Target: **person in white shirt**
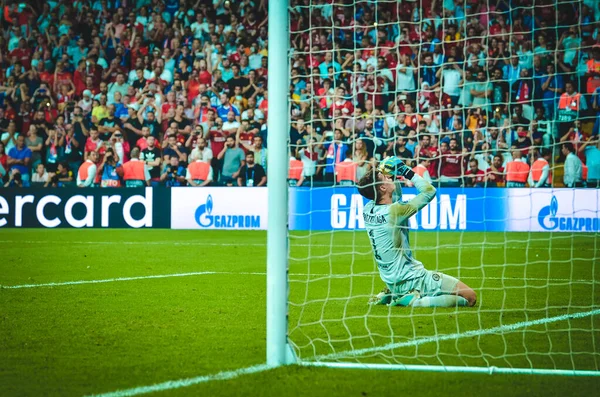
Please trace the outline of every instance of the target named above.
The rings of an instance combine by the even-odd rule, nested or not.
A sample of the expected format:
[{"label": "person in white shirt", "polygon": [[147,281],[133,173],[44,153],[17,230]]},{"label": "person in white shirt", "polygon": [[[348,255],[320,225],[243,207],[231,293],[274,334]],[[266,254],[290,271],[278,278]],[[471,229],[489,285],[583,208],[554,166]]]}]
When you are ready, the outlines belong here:
[{"label": "person in white shirt", "polygon": [[463,76],[463,72],[455,62],[455,58],[449,57],[447,63],[436,72],[436,76],[441,79],[442,91],[451,97],[453,106],[457,104],[461,91],[460,86],[460,82]]},{"label": "person in white shirt", "polygon": [[203,35],[204,32],[208,32],[208,24],[204,19],[204,17],[202,13],[198,13],[197,15],[196,13],[196,22],[192,23],[190,27],[195,39],[202,39]]},{"label": "person in white shirt", "polygon": [[36,168],[36,172],[32,174],[31,183],[36,184],[42,184],[48,182],[48,173],[42,163],[39,163]]},{"label": "person in white shirt", "polygon": [[129,84],[125,80],[125,74],[120,72],[117,76],[116,82],[109,84],[108,98],[111,103],[114,101],[114,94],[118,91],[121,95],[121,97],[127,95]]},{"label": "person in white shirt", "polygon": [[396,89],[400,92],[411,92],[415,90],[415,74],[418,70],[413,66],[412,61],[409,56],[403,53],[400,58],[400,61],[397,67]]},{"label": "person in white shirt", "polygon": [[190,158],[201,161],[205,162],[210,163],[213,158],[213,153],[211,149],[207,147],[206,140],[202,137],[198,137],[196,143],[196,147],[191,151]]},{"label": "person in white shirt", "polygon": [[222,130],[227,132],[231,134],[236,133],[240,126],[240,122],[236,120],[234,111],[229,111],[227,114],[227,119],[223,124]]},{"label": "person in white shirt", "polygon": [[564,167],[564,175],[563,180],[565,187],[582,187],[582,163],[578,156],[575,154],[575,150],[573,144],[569,142],[563,144],[561,150],[562,154],[566,156]]}]

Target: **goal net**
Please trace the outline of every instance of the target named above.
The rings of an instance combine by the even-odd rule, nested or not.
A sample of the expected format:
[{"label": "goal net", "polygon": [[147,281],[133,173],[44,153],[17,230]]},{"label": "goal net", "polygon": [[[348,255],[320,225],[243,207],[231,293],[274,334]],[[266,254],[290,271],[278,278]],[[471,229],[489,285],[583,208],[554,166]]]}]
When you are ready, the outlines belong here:
[{"label": "goal net", "polygon": [[[600,10],[598,1],[411,0],[391,1],[298,0],[290,2],[290,186],[288,337],[298,362],[308,365],[383,367],[408,369],[527,373],[600,374],[600,271],[595,270],[599,257],[600,190],[598,186],[600,88]],[[427,270],[440,271],[457,278],[476,290],[478,301],[474,308],[425,308],[370,306],[366,302],[385,287],[379,276],[361,213],[365,202],[354,185],[371,165],[392,154],[401,158],[418,173],[430,178],[437,191],[435,199],[410,221],[410,246]],[[408,181],[402,190],[405,202],[418,194]]]}]

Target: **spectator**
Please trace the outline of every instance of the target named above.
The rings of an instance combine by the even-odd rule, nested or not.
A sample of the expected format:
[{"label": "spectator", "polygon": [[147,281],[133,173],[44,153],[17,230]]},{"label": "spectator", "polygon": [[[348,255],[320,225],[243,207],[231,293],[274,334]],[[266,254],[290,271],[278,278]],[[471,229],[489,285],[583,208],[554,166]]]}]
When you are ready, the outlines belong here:
[{"label": "spectator", "polygon": [[49,178],[48,172],[46,170],[44,164],[40,163],[38,163],[36,167],[36,171],[35,172],[32,176],[31,182],[31,186],[43,187],[47,182],[48,182]]},{"label": "spectator", "polygon": [[585,155],[586,165],[588,169],[587,181],[586,182],[587,187],[600,187],[600,136],[596,135],[583,143],[579,148],[579,153],[583,152]]},{"label": "spectator", "polygon": [[405,53],[401,53],[399,62],[397,66],[396,75],[396,91],[407,94],[413,94],[416,88],[415,81],[415,74],[419,71],[415,67],[411,58]]},{"label": "spectator", "polygon": [[266,185],[267,181],[267,177],[264,168],[258,164],[255,164],[254,159],[254,153],[250,150],[245,157],[245,164],[241,167],[237,177],[237,185],[240,186],[252,187],[255,186],[257,187]]},{"label": "spectator", "polygon": [[546,116],[550,118],[554,117],[556,105],[563,91],[564,87],[563,77],[559,74],[555,74],[555,66],[552,64],[547,64],[547,75],[543,77],[541,87],[543,99],[543,106]]},{"label": "spectator", "polygon": [[168,134],[166,142],[163,143],[163,150],[162,155],[164,164],[169,164],[171,157],[177,157],[180,162],[187,163],[187,152],[185,148],[181,143],[177,141],[177,134]]},{"label": "spectator", "polygon": [[493,187],[504,186],[505,170],[503,166],[503,158],[501,154],[496,154],[493,158],[492,164],[490,166],[486,171],[486,178],[488,187]]},{"label": "spectator", "polygon": [[[196,141],[196,146],[191,152],[189,157],[192,159],[197,159],[204,162],[211,163],[213,158],[213,151],[207,145],[206,139],[202,137],[198,137]],[[191,140],[191,135],[190,138]]]},{"label": "spectator", "polygon": [[45,143],[46,149],[46,162],[51,172],[55,172],[59,158],[63,156],[64,135],[62,129],[49,129],[48,132],[48,137]]},{"label": "spectator", "polygon": [[[186,176],[187,172],[185,167],[181,165],[178,157],[172,156],[166,164],[161,175],[160,179],[167,187],[180,186],[185,186],[186,182]],[[188,168],[189,171],[189,165]]]},{"label": "spectator", "polygon": [[235,120],[239,121],[240,111],[234,106],[230,104],[227,94],[224,93],[220,95],[220,106],[217,107],[217,115],[223,122],[228,121],[229,117],[228,116],[230,112],[233,112]]},{"label": "spectator", "polygon": [[346,158],[346,153],[348,149],[347,145],[342,142],[343,136],[341,129],[335,129],[333,136],[325,134],[320,143],[319,148],[324,149],[325,151],[325,163],[326,163],[323,177],[325,182],[335,182],[335,172],[336,166]]},{"label": "spectator", "polygon": [[528,69],[522,69],[520,79],[513,84],[512,91],[514,92],[514,96],[513,101],[519,105],[522,110],[524,118],[531,120],[533,117],[533,113],[532,100],[534,96],[533,81],[529,77],[529,73]]},{"label": "spectator", "polygon": [[240,127],[240,122],[236,119],[236,115],[234,111],[229,111],[227,114],[226,119],[223,123],[222,130],[225,133],[229,135],[229,134],[233,134],[237,133],[237,132]]},{"label": "spectator", "polygon": [[474,85],[471,91],[471,95],[473,96],[473,101],[472,103],[473,107],[479,108],[487,112],[491,110],[490,107],[490,98],[492,98],[493,88],[492,90],[492,85],[488,80],[486,75],[483,71],[479,71],[477,75],[477,84]]},{"label": "spectator", "polygon": [[1,136],[0,141],[5,145],[5,149],[7,153],[16,146],[17,139],[20,134],[16,130],[16,121],[12,120],[8,122],[7,129]]},{"label": "spectator", "polygon": [[352,157],[352,161],[356,164],[356,181],[360,180],[366,173],[372,163],[373,158],[368,154],[366,145],[362,139],[358,139],[355,143],[354,148],[354,152]]},{"label": "spectator", "polygon": [[449,151],[441,153],[440,181],[450,185],[457,185],[461,184],[464,171],[464,156],[458,143],[457,139],[450,139],[449,144]]},{"label": "spectator", "polygon": [[9,174],[10,175],[9,179],[4,185],[4,187],[9,187],[18,188],[25,187],[22,180],[22,174],[16,169],[12,169]]},{"label": "spectator", "polygon": [[50,178],[48,182],[45,186],[46,188],[50,183],[54,187],[60,187],[71,186],[74,179],[74,175],[73,171],[69,169],[67,164],[63,162],[58,163],[58,164],[56,173]]},{"label": "spectator", "polygon": [[213,171],[210,162],[203,161],[199,156],[199,154],[192,154],[192,160],[187,168],[186,175],[185,179],[186,179],[190,186],[200,187],[207,186],[211,184],[213,180]]},{"label": "spectator", "polygon": [[31,161],[33,167],[37,167],[37,166],[42,160],[42,153],[44,141],[37,133],[38,129],[35,125],[30,125],[30,126],[25,143],[26,142],[27,147],[31,150],[32,154]]},{"label": "spectator", "polygon": [[255,163],[259,165],[267,172],[267,149],[263,147],[263,138],[257,135],[253,137],[253,144],[249,145],[242,143],[243,147],[247,152],[252,151],[254,154],[254,159]]},{"label": "spectator", "polygon": [[530,167],[522,157],[522,151],[513,146],[512,153],[512,161],[509,161],[506,166],[506,187],[525,187],[526,182],[529,174]]},{"label": "spectator", "polygon": [[9,169],[8,166],[8,157],[6,153],[5,152],[5,147],[4,143],[0,142],[0,182],[4,179],[7,174]]},{"label": "spectator", "polygon": [[317,174],[317,168],[320,155],[317,141],[315,137],[309,137],[306,147],[299,149],[300,158],[303,164],[302,173],[304,183],[308,182],[311,186],[313,181],[313,180]]},{"label": "spectator", "polygon": [[97,168],[96,163],[98,160],[98,153],[95,151],[91,151],[88,155],[86,160],[79,168],[77,176],[77,187],[92,187],[93,184],[96,177]]},{"label": "spectator", "polygon": [[14,170],[21,174],[20,179],[23,187],[29,187],[30,176],[29,174],[31,163],[31,159],[32,153],[30,149],[25,146],[25,137],[20,135],[16,139],[16,144],[8,152],[7,166],[8,164],[10,173]]},{"label": "spectator", "polygon": [[575,149],[572,143],[568,142],[562,144],[562,153],[565,157],[564,172],[563,180],[565,187],[573,188],[576,187],[583,187],[582,170],[582,163],[578,156],[575,153]]},{"label": "spectator", "polygon": [[233,135],[229,135],[226,139],[225,145],[217,157],[222,163],[222,168],[220,182],[222,185],[233,186],[234,181],[238,178],[241,169],[244,164],[244,151],[236,145],[236,139]]},{"label": "spectator", "polygon": [[102,156],[105,150],[104,143],[99,137],[99,133],[96,127],[92,126],[89,131],[89,136],[86,141],[84,151],[84,158],[87,160],[91,152],[95,152],[99,155],[98,151],[102,150]]},{"label": "spectator", "polygon": [[[148,171],[150,179],[152,186],[158,186],[160,179],[160,167],[162,160],[161,156],[161,152],[159,148],[155,147],[156,140],[154,136],[151,135],[146,138],[147,147],[138,154],[138,159],[146,164],[146,170]],[[130,155],[133,161],[133,149]],[[136,181],[135,183],[130,183],[133,185],[140,185]],[[130,187],[137,187],[135,186],[127,186]],[[139,181],[142,179],[135,179]],[[136,177],[140,177],[137,174]]]},{"label": "spectator", "polygon": [[319,64],[319,68],[320,76],[323,79],[330,77],[329,72],[330,68],[333,68],[333,72],[336,74],[341,71],[341,65],[337,62],[333,60],[333,55],[331,51],[327,51],[325,54],[324,61]]},{"label": "spectator", "polygon": [[477,187],[486,187],[485,178],[485,173],[483,170],[479,169],[479,165],[477,159],[471,159],[469,162],[469,169],[465,173],[465,181],[466,186]]},{"label": "spectator", "polygon": [[[123,177],[126,187],[131,188],[147,186],[151,186],[151,171],[149,168],[148,163],[152,163],[148,160],[140,160],[140,152],[138,148],[134,148],[131,152],[131,160],[123,165]],[[152,168],[159,170],[160,162]],[[160,160],[159,156],[158,160]]]},{"label": "spectator", "polygon": [[98,129],[100,136],[102,140],[107,141],[116,131],[124,129],[120,119],[115,116],[116,109],[114,104],[112,104],[107,106],[107,114],[98,124]]},{"label": "spectator", "polygon": [[446,64],[441,67],[436,73],[436,77],[440,79],[442,87],[442,92],[450,97],[453,106],[457,104],[460,96],[460,88],[459,84],[465,73],[461,70],[456,62],[454,57],[449,57]]}]

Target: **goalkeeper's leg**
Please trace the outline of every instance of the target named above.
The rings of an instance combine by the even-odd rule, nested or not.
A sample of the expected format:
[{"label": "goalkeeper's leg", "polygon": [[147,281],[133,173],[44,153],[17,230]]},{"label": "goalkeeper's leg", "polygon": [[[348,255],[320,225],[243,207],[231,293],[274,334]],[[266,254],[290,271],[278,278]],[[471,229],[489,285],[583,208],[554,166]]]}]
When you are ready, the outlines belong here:
[{"label": "goalkeeper's leg", "polygon": [[[412,302],[411,306],[416,307],[446,307],[467,306],[471,307],[475,305],[476,299],[474,291],[463,283],[459,281],[459,284],[463,284],[460,288],[460,294],[458,290],[453,294],[445,294],[434,296],[425,296],[415,300]],[[466,294],[469,298],[465,297]]]},{"label": "goalkeeper's leg", "polygon": [[412,297],[406,295],[394,299],[392,305],[402,306],[425,307],[445,307],[468,306],[473,307],[476,303],[476,295],[474,291],[464,283],[453,277],[439,272],[430,272],[421,280],[420,284],[412,294]]}]

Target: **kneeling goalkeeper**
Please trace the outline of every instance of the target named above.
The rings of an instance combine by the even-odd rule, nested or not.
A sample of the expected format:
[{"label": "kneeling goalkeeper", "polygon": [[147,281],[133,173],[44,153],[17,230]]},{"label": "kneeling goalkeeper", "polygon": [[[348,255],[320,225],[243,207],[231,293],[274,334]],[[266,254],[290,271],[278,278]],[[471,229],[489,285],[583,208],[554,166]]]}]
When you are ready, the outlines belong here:
[{"label": "kneeling goalkeeper", "polygon": [[[370,304],[387,304],[395,306],[436,307],[474,306],[476,302],[476,294],[470,287],[453,277],[441,273],[426,270],[421,262],[415,259],[409,245],[409,233],[408,220],[431,201],[435,196],[436,190],[432,185],[416,174],[396,156],[384,159],[377,168],[371,168],[359,182],[359,193],[370,200],[365,206],[363,212],[366,227],[381,277],[388,287],[371,300]],[[401,201],[401,186],[395,182],[398,176],[403,176],[414,184],[419,194],[407,203]],[[393,201],[396,194],[397,201]]]}]

